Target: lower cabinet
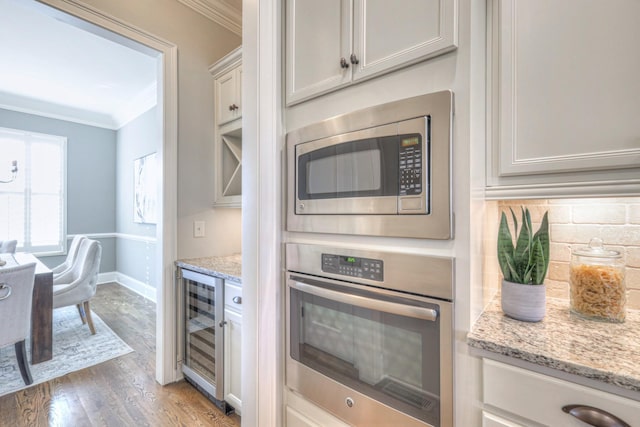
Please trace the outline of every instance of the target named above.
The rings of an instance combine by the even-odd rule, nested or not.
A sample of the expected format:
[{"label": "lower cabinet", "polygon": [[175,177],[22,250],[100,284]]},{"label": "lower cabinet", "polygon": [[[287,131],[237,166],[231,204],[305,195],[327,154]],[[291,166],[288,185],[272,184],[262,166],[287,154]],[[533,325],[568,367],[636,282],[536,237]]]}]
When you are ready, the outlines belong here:
[{"label": "lower cabinet", "polygon": [[235,408],[237,414],[241,415],[242,410],[241,391],[241,363],[242,299],[242,290],[241,285],[227,280],[225,283],[225,301],[224,318],[225,322],[224,345],[224,358],[225,362],[224,369],[224,400]]},{"label": "lower cabinet", "polygon": [[[563,407],[570,405],[581,405],[577,412],[589,413],[594,418],[607,418],[616,417],[631,425],[639,420],[640,402],[523,369],[491,360],[483,359],[483,398],[484,402],[483,427],[524,427],[544,425],[551,426],[584,426],[593,424],[586,424],[574,416],[563,411]],[[604,426],[617,424],[595,424]]]}]

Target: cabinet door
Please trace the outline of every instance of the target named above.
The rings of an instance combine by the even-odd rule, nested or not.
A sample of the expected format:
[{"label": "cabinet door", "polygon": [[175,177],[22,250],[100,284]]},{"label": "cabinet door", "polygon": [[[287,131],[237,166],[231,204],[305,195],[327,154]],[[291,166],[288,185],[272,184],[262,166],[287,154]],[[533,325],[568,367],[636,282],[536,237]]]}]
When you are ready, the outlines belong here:
[{"label": "cabinet door", "polygon": [[[352,7],[351,0],[287,0],[286,23],[286,100],[288,105],[301,101],[347,84],[351,79],[351,67],[348,61],[351,51],[352,29]],[[341,59],[345,60],[346,68],[341,66]]]},{"label": "cabinet door", "polygon": [[225,327],[224,344],[224,396],[224,400],[236,409],[236,412],[241,415],[242,404],[241,399],[241,342],[242,316],[237,312],[226,308],[224,314],[226,323]]},{"label": "cabinet door", "polygon": [[[613,5],[608,2],[569,0],[558,2],[541,2],[537,0],[502,0],[493,2],[493,59],[492,63],[494,136],[489,184],[500,183],[500,177],[529,176],[570,172],[609,171],[624,168],[637,168],[640,163],[640,122],[637,117],[640,106],[640,59],[637,42],[640,38],[640,3],[636,0],[619,0]],[[571,181],[566,175],[557,175],[556,184]],[[598,179],[611,180],[613,176],[607,175]],[[527,183],[544,180],[533,177]]]},{"label": "cabinet door", "polygon": [[238,74],[236,69],[233,69],[217,78],[215,82],[216,106],[216,124],[221,125],[239,117],[240,103],[238,96]]},{"label": "cabinet door", "polygon": [[404,0],[391,2],[387,0],[355,0],[354,23],[354,55],[358,62],[354,66],[353,80],[366,78],[383,71],[387,71],[443,53],[456,47],[457,33],[456,0]]},{"label": "cabinet door", "polygon": [[589,406],[609,413],[633,425],[638,419],[640,412],[640,402],[537,373],[491,360],[483,359],[483,399],[486,406],[497,408],[504,412],[509,413],[526,420],[531,420],[531,425],[560,426],[574,427],[585,426],[582,422],[561,410],[566,405],[571,405],[575,404]]}]

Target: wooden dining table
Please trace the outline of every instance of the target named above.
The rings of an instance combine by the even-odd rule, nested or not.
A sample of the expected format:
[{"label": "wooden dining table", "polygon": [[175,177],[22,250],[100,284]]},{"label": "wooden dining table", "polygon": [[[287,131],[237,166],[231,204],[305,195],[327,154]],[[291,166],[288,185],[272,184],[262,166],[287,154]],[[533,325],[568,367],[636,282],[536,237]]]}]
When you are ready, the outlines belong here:
[{"label": "wooden dining table", "polygon": [[6,261],[6,266],[17,265],[21,265],[35,262],[36,266],[32,301],[31,320],[31,364],[37,364],[52,359],[52,322],[53,300],[53,273],[49,268],[33,255],[28,253],[17,253],[13,254],[1,254],[0,258]]}]

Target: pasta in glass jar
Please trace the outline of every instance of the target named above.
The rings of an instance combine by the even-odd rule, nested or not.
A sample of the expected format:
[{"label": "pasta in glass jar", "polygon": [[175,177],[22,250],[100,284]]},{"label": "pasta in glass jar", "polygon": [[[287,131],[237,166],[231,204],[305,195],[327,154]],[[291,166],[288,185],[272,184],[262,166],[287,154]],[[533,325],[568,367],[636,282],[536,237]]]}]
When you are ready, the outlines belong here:
[{"label": "pasta in glass jar", "polygon": [[570,302],[571,312],[589,319],[613,322],[624,322],[626,314],[626,288],[624,280],[624,265],[621,253],[617,251],[605,249],[600,238],[593,238],[590,242],[588,247],[579,248],[572,251],[570,270]]}]

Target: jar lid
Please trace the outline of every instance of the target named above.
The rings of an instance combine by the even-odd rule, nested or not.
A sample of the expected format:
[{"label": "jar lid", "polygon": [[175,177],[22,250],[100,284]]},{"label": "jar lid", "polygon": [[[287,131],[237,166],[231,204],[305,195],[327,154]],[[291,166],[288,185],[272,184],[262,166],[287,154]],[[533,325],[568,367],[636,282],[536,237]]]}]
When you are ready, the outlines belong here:
[{"label": "jar lid", "polygon": [[604,248],[602,239],[596,237],[591,239],[589,243],[588,247],[581,247],[575,250],[572,249],[572,253],[576,255],[585,256],[597,257],[604,258],[617,258],[621,257],[621,253],[618,251],[606,249]]}]

